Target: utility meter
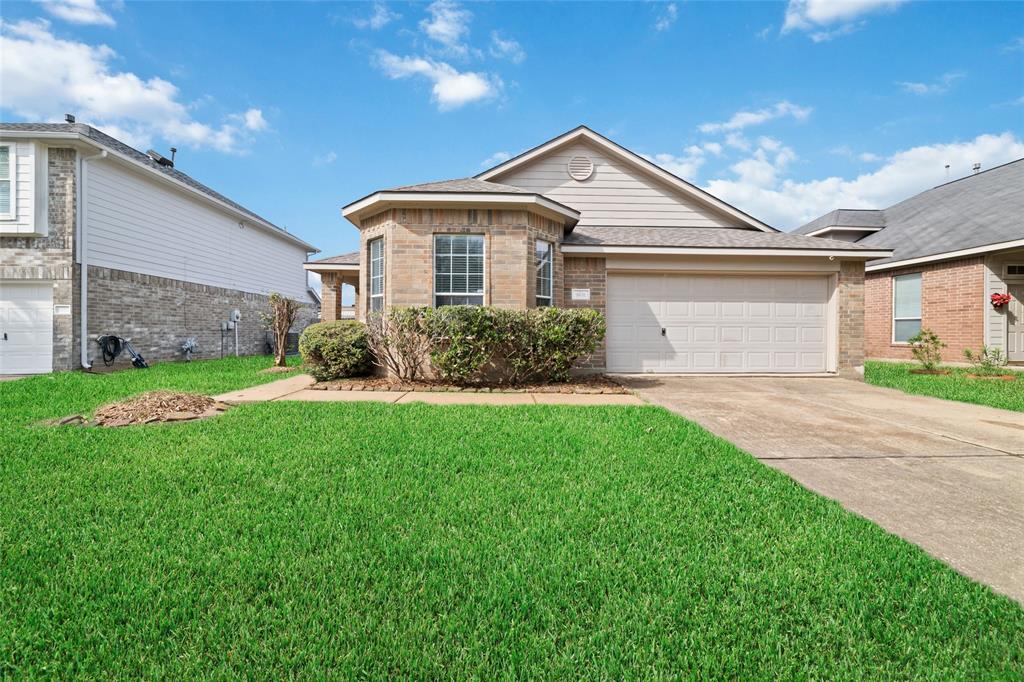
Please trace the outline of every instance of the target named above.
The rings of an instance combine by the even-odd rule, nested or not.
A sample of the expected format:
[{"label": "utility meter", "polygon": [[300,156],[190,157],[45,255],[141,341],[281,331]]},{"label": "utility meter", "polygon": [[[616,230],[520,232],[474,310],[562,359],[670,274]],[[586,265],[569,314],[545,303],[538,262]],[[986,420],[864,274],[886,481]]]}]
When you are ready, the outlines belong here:
[{"label": "utility meter", "polygon": [[240,310],[234,309],[231,313],[229,319],[233,322],[241,322],[241,315]]}]

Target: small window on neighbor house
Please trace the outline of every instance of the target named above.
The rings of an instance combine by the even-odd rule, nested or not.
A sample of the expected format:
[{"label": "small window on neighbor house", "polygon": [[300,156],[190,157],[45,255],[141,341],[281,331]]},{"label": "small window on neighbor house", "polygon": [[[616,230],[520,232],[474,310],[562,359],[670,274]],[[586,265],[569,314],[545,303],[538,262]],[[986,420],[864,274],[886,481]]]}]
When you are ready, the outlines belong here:
[{"label": "small window on neighbor house", "polygon": [[921,330],[921,287],[922,277],[920,273],[905,275],[893,277],[893,342],[898,343],[906,343]]},{"label": "small window on neighbor house", "polygon": [[383,238],[377,238],[369,242],[370,264],[370,280],[369,284],[370,294],[370,312],[382,311],[384,307],[384,261]]},{"label": "small window on neighbor house", "polygon": [[552,243],[538,239],[535,250],[536,280],[536,307],[547,307],[552,305],[552,268],[553,250]]},{"label": "small window on neighbor house", "polygon": [[1024,263],[1015,263],[1006,265],[1006,277],[1024,278]]},{"label": "small window on neighbor house", "polygon": [[14,219],[15,196],[14,181],[15,176],[14,169],[14,157],[13,148],[9,145],[0,145],[0,219]]},{"label": "small window on neighbor house", "polygon": [[484,237],[479,235],[449,234],[451,235],[434,235],[434,282],[435,306],[440,307],[448,305],[484,305]]}]

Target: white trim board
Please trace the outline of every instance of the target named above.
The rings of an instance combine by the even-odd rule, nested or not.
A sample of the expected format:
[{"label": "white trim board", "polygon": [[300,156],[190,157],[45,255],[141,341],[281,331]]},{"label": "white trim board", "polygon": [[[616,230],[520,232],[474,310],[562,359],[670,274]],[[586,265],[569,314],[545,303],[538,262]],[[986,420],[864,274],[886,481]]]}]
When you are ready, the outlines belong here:
[{"label": "white trim board", "polygon": [[563,254],[624,254],[701,255],[749,256],[764,256],[839,257],[849,259],[862,259],[867,260],[891,256],[891,251],[886,250],[792,249],[765,248],[687,247],[613,246],[564,244],[561,248]]},{"label": "white trim board", "polygon": [[1019,239],[960,250],[947,252],[875,265],[866,267],[866,272],[877,272],[911,266],[919,264],[953,259],[1019,247],[1024,247],[1024,239]]},{"label": "white trim board", "polygon": [[317,272],[324,271],[359,272],[360,265],[356,264],[327,264],[305,263],[304,262],[303,267],[304,270]]},{"label": "white trim board", "polygon": [[624,147],[584,126],[580,126],[545,143],[504,162],[475,176],[479,180],[491,181],[495,178],[513,170],[565,145],[581,140],[586,140],[618,159],[666,184],[685,195],[732,217],[744,224],[764,232],[780,232],[775,229],[673,174]]}]

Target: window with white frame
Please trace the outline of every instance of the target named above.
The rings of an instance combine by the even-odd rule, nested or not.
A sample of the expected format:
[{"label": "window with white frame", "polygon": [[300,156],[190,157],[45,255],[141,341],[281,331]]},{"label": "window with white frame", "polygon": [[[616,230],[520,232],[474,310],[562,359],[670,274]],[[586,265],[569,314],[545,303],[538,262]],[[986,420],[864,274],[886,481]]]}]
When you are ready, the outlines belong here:
[{"label": "window with white frame", "polygon": [[448,234],[439,234],[434,236],[434,298],[436,307],[451,305],[484,305],[484,235]]},{"label": "window with white frame", "polygon": [[893,342],[898,343],[906,343],[921,330],[921,296],[922,276],[920,272],[906,275],[897,276],[893,278]]},{"label": "window with white frame", "polygon": [[1005,270],[1005,276],[1008,278],[1012,278],[1016,279],[1020,278],[1024,278],[1024,263],[1011,263],[1006,265]]},{"label": "window with white frame", "polygon": [[553,244],[547,241],[537,240],[535,251],[536,279],[536,307],[547,307],[552,305]]},{"label": "window with white frame", "polygon": [[16,202],[15,183],[16,174],[15,167],[15,157],[14,148],[10,145],[0,145],[0,219],[14,219]]},{"label": "window with white frame", "polygon": [[384,307],[384,261],[383,238],[377,238],[369,242],[370,266],[370,280],[369,284],[370,294],[370,312],[382,311]]}]

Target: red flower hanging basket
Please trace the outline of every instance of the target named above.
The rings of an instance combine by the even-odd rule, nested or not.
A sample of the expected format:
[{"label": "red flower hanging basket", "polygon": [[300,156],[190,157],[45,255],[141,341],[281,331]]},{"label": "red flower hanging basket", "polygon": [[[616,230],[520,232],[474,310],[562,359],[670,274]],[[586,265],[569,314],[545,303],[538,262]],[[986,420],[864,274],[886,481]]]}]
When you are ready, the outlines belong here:
[{"label": "red flower hanging basket", "polygon": [[991,295],[990,300],[993,307],[997,309],[1009,304],[1012,298],[1009,294],[999,293],[995,293]]}]

